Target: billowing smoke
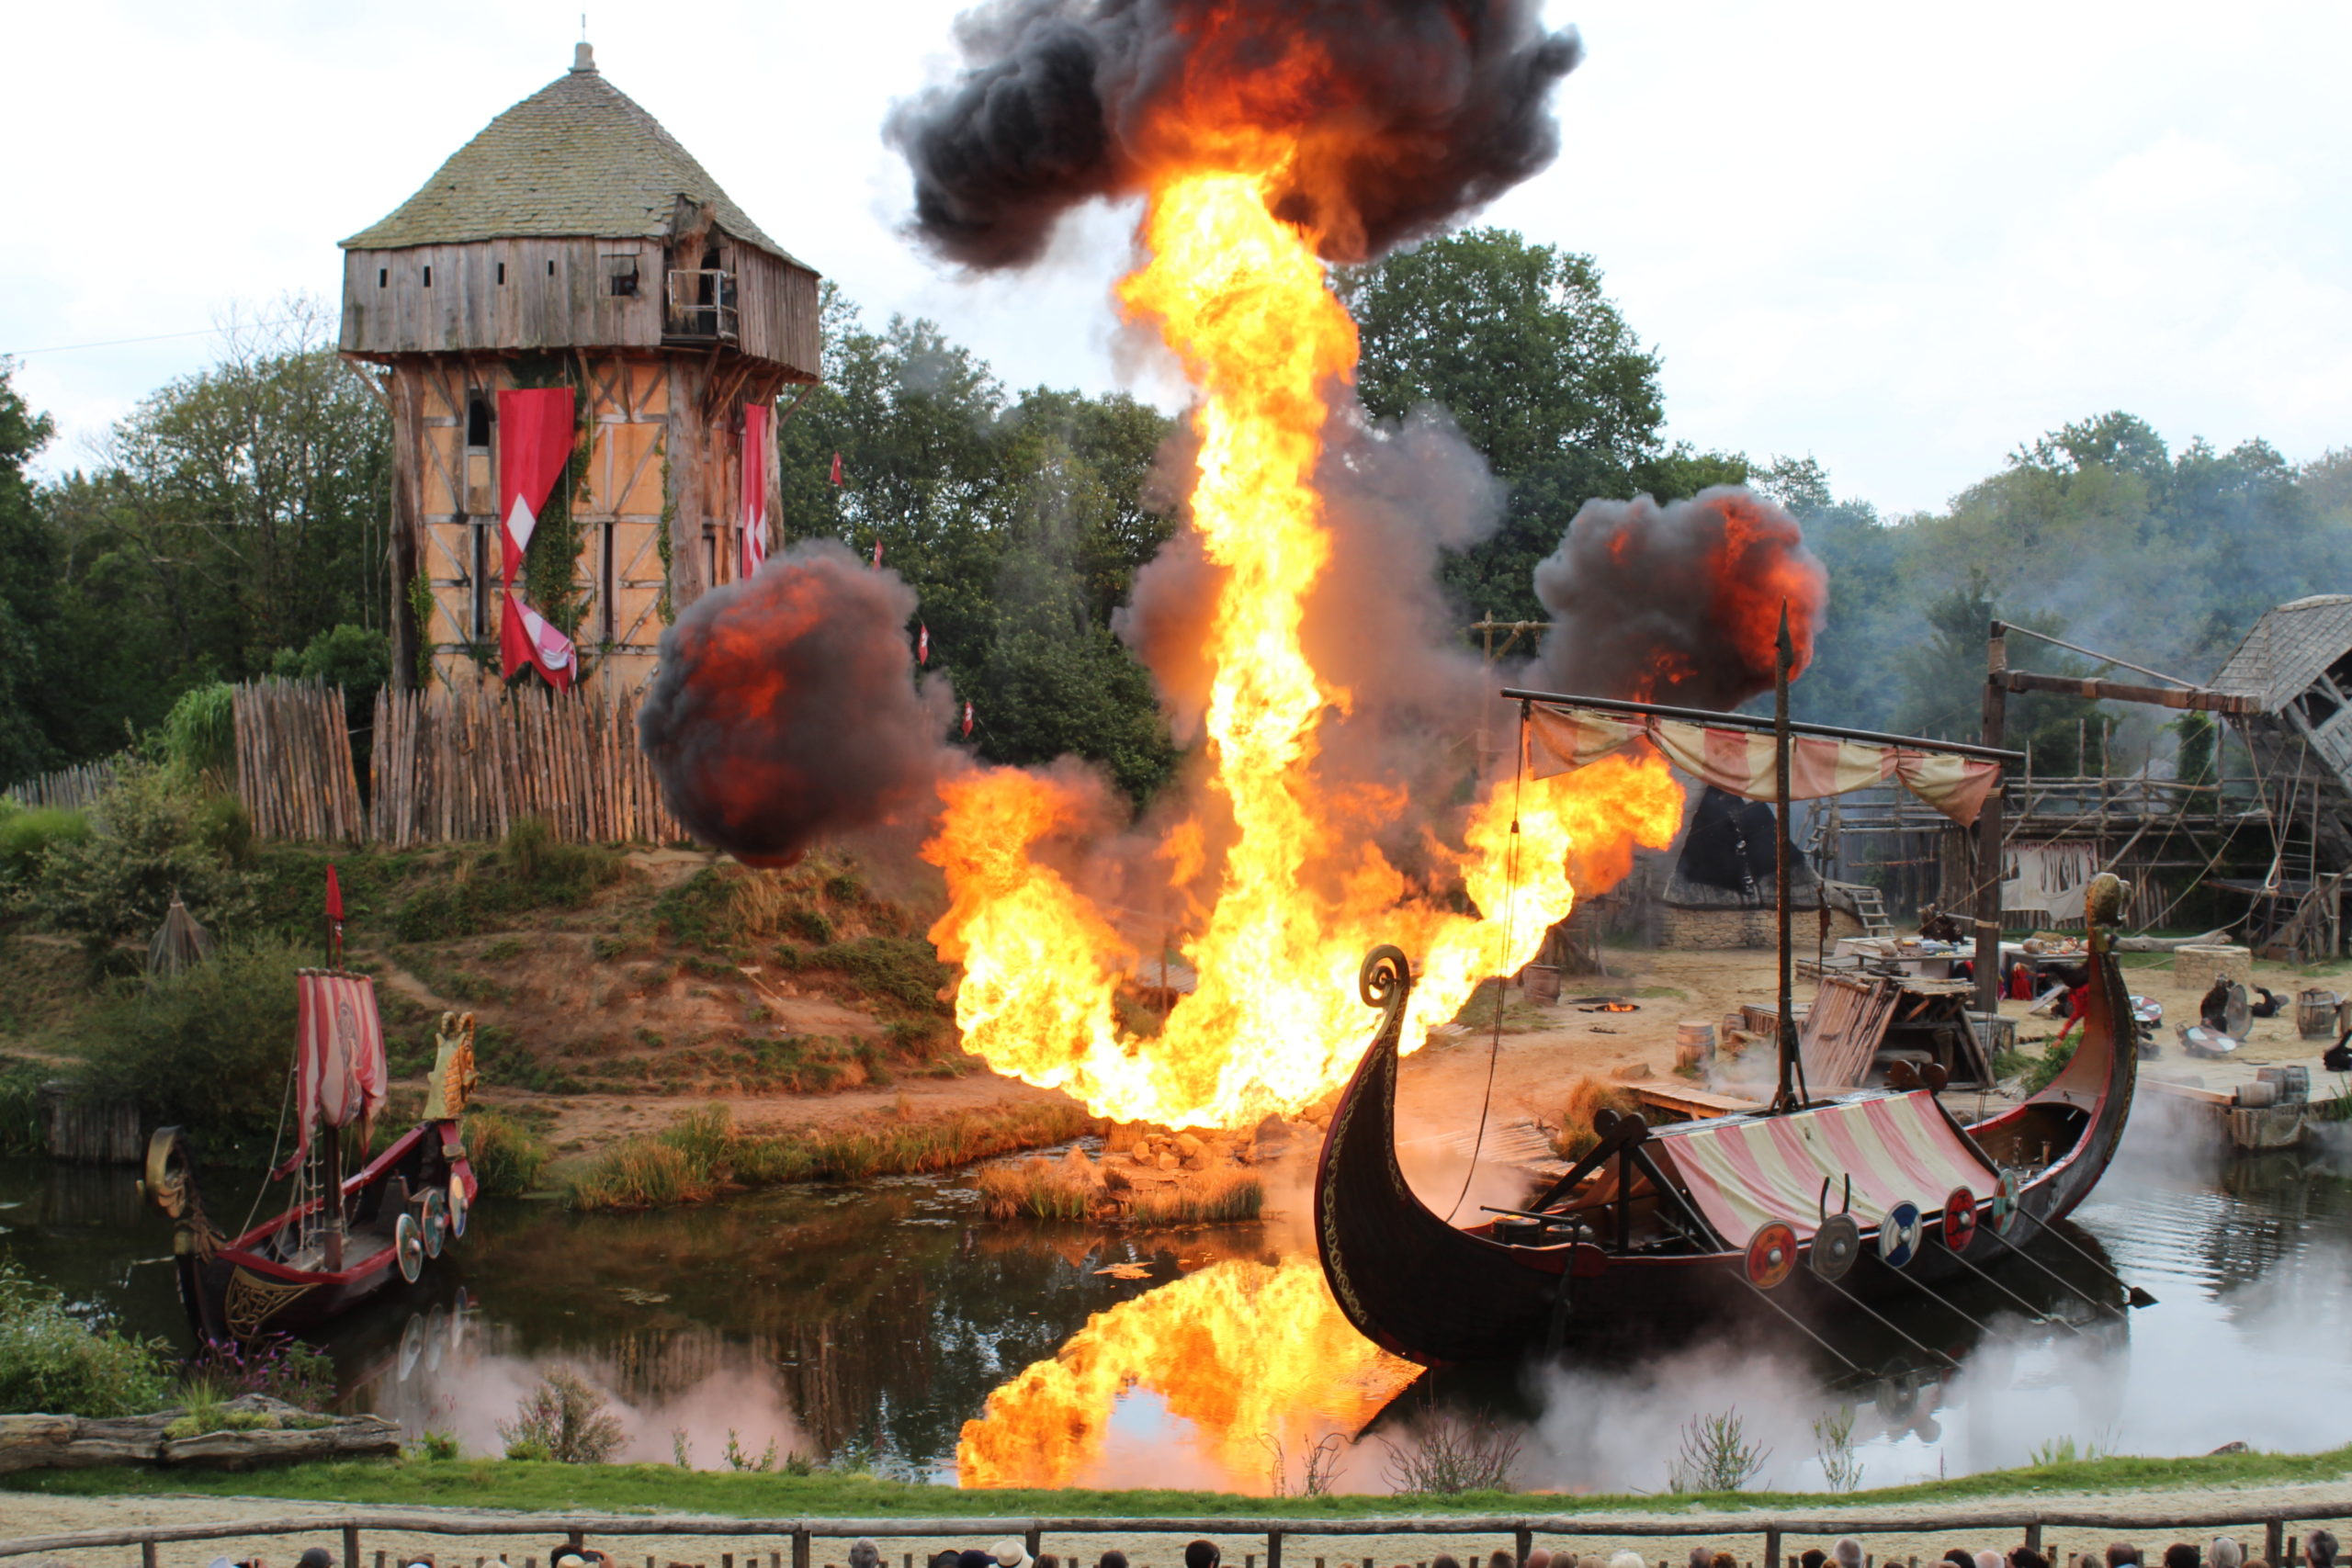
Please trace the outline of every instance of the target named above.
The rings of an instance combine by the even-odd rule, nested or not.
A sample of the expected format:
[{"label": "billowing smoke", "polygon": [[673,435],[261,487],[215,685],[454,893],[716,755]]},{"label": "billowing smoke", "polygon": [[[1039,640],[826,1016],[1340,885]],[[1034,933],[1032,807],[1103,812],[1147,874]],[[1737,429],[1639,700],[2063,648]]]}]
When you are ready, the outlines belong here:
[{"label": "billowing smoke", "polygon": [[1628,502],[1589,501],[1574,518],[1557,550],[1534,570],[1535,592],[1553,619],[1525,681],[1536,688],[1569,694],[1623,698],[1726,710],[1772,686],[1779,612],[1786,602],[1797,671],[1806,663],[1826,605],[1826,573],[1804,545],[1799,524],[1778,505],[1739,487],[1717,487],[1662,506],[1644,495]]},{"label": "billowing smoke", "polygon": [[1270,205],[1316,234],[1328,259],[1356,262],[1438,230],[1550,164],[1559,146],[1548,96],[1582,53],[1575,32],[1545,33],[1535,0],[1000,0],[965,14],[956,26],[966,68],[956,80],[898,107],[885,132],[915,171],[915,229],[947,258],[984,269],[1025,265],[1040,256],[1060,215],[1086,200],[1138,192],[1154,170],[1227,166],[1236,126],[1293,142],[1297,152]]},{"label": "billowing smoke", "polygon": [[771,559],[755,577],[716,589],[698,599],[662,637],[659,671],[639,719],[640,741],[658,772],[669,807],[693,834],[752,864],[777,865],[798,859],[818,837],[870,827],[935,806],[933,784],[947,753],[944,701],[917,688],[905,628],[915,609],[915,593],[896,574],[868,570],[839,543],[802,543]]}]

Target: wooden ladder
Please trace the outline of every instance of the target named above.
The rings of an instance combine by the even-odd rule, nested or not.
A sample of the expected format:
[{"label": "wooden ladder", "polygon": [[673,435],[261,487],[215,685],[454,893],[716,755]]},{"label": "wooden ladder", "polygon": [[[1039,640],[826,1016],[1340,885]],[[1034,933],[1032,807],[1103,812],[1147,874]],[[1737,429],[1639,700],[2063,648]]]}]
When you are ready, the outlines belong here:
[{"label": "wooden ladder", "polygon": [[1873,886],[1849,884],[1865,934],[1871,937],[1888,937],[1894,934],[1892,921],[1886,911],[1881,891]]}]

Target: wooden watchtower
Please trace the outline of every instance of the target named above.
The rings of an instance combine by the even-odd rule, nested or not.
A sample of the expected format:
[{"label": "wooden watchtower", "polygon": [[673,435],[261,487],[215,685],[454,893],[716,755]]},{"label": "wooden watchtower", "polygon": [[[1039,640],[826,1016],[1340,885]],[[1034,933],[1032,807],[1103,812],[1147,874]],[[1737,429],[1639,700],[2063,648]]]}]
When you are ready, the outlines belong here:
[{"label": "wooden watchtower", "polygon": [[[435,677],[455,683],[495,678],[500,620],[496,393],[505,387],[571,385],[587,460],[558,487],[579,540],[572,605],[583,682],[631,688],[650,673],[662,626],[704,591],[734,576],[739,555],[743,410],[819,376],[819,276],[764,234],[653,117],[603,78],[585,42],[568,73],[497,117],[390,216],[346,240],[340,347],[346,358],[376,367],[393,414],[392,570],[395,681],[413,686],[425,650]],[[771,440],[766,526],[776,521]]]}]

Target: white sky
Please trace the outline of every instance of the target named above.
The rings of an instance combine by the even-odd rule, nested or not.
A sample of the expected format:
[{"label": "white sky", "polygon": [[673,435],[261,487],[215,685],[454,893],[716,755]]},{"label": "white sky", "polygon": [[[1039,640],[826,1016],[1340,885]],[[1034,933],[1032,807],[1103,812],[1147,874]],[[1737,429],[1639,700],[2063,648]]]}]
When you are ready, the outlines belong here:
[{"label": "white sky", "polygon": [[[2352,123],[2339,78],[2352,46],[2352,7],[2323,5],[1814,6],[1550,0],[1552,22],[1580,27],[1589,57],[1560,89],[1565,156],[1487,217],[1597,257],[1635,330],[1663,353],[1671,434],[1707,447],[1817,456],[1839,490],[1896,511],[1937,506],[2043,429],[2116,406],[2142,413],[2175,443],[2265,436],[2299,462],[2352,438],[2352,206],[2342,195]],[[335,296],[340,239],[390,211],[493,115],[566,69],[580,21],[573,0],[409,0],[401,6],[6,1],[0,74],[12,137],[0,270],[0,353],[191,331],[296,288]],[[989,357],[1010,384],[1117,385],[1105,299],[1125,230],[1112,214],[1080,225],[1041,276],[965,283],[926,263],[898,233],[907,179],[876,134],[890,100],[945,72],[952,0],[759,4],[590,7],[589,28],[605,75],[664,122],[772,235],[842,284],[870,313],[922,312]],[[196,337],[27,356],[18,385],[62,426],[47,470],[87,463],[90,439],[164,378],[203,367],[215,345]]]}]

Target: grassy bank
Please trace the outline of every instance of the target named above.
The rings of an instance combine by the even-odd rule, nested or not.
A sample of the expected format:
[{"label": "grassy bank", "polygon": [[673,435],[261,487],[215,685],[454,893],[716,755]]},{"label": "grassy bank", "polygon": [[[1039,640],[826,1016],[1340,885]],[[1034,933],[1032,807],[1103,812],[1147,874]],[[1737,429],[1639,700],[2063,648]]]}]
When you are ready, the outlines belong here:
[{"label": "grassy bank", "polygon": [[1236,1223],[1259,1219],[1264,1206],[1264,1182],[1251,1172],[1227,1170],[1187,1176],[1174,1182],[1113,1191],[1082,1154],[1073,1150],[1073,1160],[1055,1161],[1039,1158],[982,1171],[976,1182],[986,1212],[993,1220],[1007,1221],[1023,1217],[1045,1222],[1100,1222],[1155,1225]]},{"label": "grassy bank", "polygon": [[309,1464],[243,1473],[117,1469],[22,1472],[0,1478],[0,1490],[87,1495],[175,1494],[289,1498],[370,1506],[411,1504],[533,1510],[702,1512],[719,1516],[864,1517],[956,1516],[1372,1517],[1407,1513],[1549,1514],[1638,1511],[1678,1512],[1702,1506],[1782,1509],[1908,1502],[1947,1502],[2036,1494],[2115,1495],[2151,1490],[2330,1482],[2352,1473],[2352,1446],[2310,1454],[2241,1453],[2172,1460],[2121,1457],[1984,1473],[1949,1481],[1845,1495],[1751,1493],[1675,1497],[1483,1493],[1440,1498],[1374,1495],[1274,1498],[1221,1493],[1059,1489],[968,1491],[821,1472],[810,1476],[686,1470],[662,1465],[573,1466],[542,1462],[456,1459]]},{"label": "grassy bank", "polygon": [[1073,1101],[1032,1104],[850,1132],[759,1134],[738,1130],[727,1107],[714,1106],[683,1115],[671,1128],[650,1137],[632,1138],[610,1148],[569,1178],[564,1195],[569,1205],[579,1210],[636,1209],[696,1201],[723,1190],[809,1180],[855,1180],[880,1175],[932,1173],[952,1169],[991,1156],[1066,1142],[1090,1130],[1093,1120]]}]

